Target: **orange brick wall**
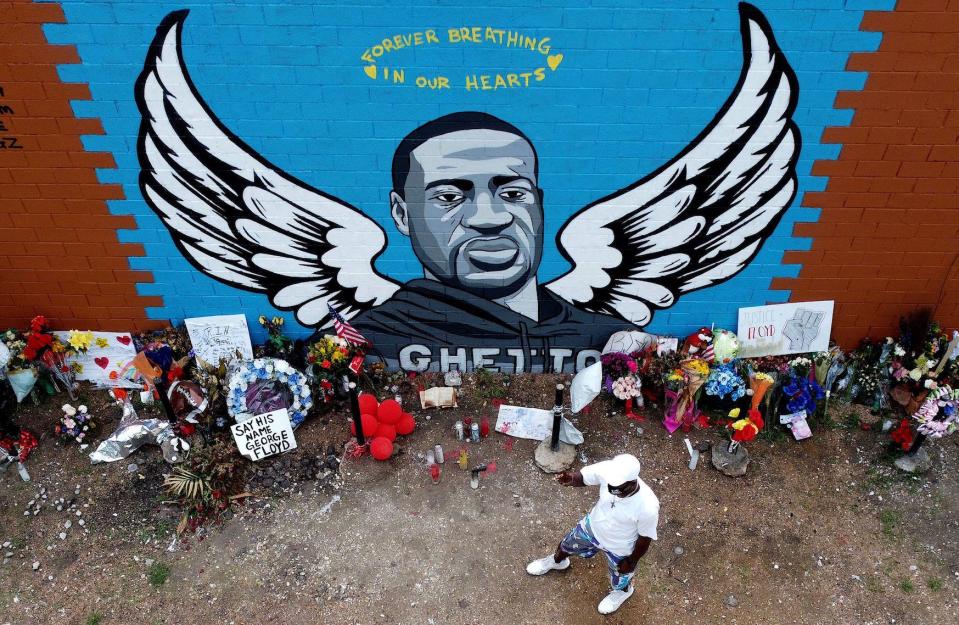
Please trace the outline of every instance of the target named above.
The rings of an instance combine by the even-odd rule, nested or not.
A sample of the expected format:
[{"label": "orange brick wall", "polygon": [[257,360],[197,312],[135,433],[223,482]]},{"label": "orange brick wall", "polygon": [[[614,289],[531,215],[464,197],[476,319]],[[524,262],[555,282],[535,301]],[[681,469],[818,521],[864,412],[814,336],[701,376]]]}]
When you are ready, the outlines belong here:
[{"label": "orange brick wall", "polygon": [[84,151],[79,135],[103,133],[97,120],[75,118],[69,100],[90,98],[85,85],[63,83],[58,76],[56,64],[80,62],[74,47],[48,45],[41,24],[65,21],[61,7],[55,4],[34,4],[25,0],[0,1],[3,25],[0,29],[0,87],[3,91],[0,134],[6,143],[0,154],[0,328],[23,325],[29,314],[42,313],[55,320],[56,327],[113,330],[145,329],[166,324],[146,319],[145,307],[160,305],[160,298],[138,296],[134,284],[151,280],[149,273],[130,270],[128,257],[142,255],[142,246],[118,243],[117,229],[136,228],[133,217],[110,215],[106,200],[124,197],[120,186],[98,183],[95,168],[114,166],[112,155]]},{"label": "orange brick wall", "polygon": [[797,224],[795,234],[814,238],[810,252],[787,252],[784,261],[803,264],[798,278],[776,280],[776,288],[792,289],[791,301],[836,299],[833,335],[849,348],[864,336],[884,336],[895,328],[900,316],[921,306],[935,309],[936,318],[950,327],[959,327],[959,131],[959,0],[900,0],[893,12],[866,12],[860,29],[885,33],[878,52],[851,55],[847,69],[870,72],[863,91],[839,93],[835,106],[856,109],[851,127],[826,129],[822,142],[843,144],[838,160],[815,163],[813,174],[830,177],[825,192],[806,193],[804,205],[823,209],[819,223]]}]

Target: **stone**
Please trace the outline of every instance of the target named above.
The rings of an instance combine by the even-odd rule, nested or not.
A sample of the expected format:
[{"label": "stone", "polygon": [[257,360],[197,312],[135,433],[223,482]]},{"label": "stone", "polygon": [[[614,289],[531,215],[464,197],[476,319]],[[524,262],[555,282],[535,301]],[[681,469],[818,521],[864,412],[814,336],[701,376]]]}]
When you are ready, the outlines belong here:
[{"label": "stone", "polygon": [[34,561],[32,565],[32,570],[35,571],[39,570],[40,566],[41,566],[39,561]]},{"label": "stone", "polygon": [[462,385],[462,377],[461,373],[457,370],[450,370],[445,374],[444,378],[444,382],[445,386],[452,387],[458,387]]},{"label": "stone", "polygon": [[913,454],[908,454],[899,458],[895,462],[895,466],[901,470],[907,473],[919,474],[927,472],[931,467],[931,460],[925,448],[921,447]]},{"label": "stone", "polygon": [[675,555],[680,556],[684,554],[684,548],[680,546],[676,546],[673,551]]},{"label": "stone", "polygon": [[734,595],[729,595],[724,602],[727,607],[733,608],[738,606],[738,601]]},{"label": "stone", "polygon": [[553,474],[560,473],[571,468],[575,461],[577,456],[576,446],[560,441],[557,451],[551,450],[551,437],[547,437],[536,449],[534,455],[534,462],[540,469],[546,473]]},{"label": "stone", "polygon": [[748,453],[743,445],[737,445],[736,449],[731,453],[728,450],[728,446],[726,443],[712,446],[712,463],[715,468],[724,474],[730,477],[737,477],[745,475],[749,462],[749,457]]}]

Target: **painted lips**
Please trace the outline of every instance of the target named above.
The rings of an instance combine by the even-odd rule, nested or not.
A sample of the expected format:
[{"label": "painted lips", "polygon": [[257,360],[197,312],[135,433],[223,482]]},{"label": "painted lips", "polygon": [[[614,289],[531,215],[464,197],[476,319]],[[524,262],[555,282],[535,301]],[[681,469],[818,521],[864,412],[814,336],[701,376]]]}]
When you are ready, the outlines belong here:
[{"label": "painted lips", "polygon": [[467,259],[477,268],[484,271],[503,269],[513,264],[519,252],[519,246],[513,239],[506,237],[495,237],[470,240],[464,245],[463,252]]}]

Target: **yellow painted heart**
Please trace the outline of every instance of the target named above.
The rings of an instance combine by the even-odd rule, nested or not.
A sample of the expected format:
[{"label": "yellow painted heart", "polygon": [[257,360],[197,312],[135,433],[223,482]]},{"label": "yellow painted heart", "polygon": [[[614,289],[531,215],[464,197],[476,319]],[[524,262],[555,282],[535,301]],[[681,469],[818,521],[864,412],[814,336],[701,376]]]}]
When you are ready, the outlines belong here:
[{"label": "yellow painted heart", "polygon": [[563,54],[557,54],[555,55],[551,55],[547,57],[547,64],[551,70],[555,71],[562,61],[564,57]]},{"label": "yellow painted heart", "polygon": [[377,76],[377,65],[369,65],[364,67],[364,71],[366,75],[370,78],[375,80]]}]

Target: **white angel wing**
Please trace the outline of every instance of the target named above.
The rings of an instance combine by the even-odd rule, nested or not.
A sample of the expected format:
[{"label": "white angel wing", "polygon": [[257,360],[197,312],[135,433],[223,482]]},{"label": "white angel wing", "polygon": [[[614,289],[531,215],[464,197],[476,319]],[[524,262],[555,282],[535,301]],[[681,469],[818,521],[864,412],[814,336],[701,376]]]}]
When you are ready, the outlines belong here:
[{"label": "white angel wing", "polygon": [[346,203],[293,178],[269,164],[222,125],[200,97],[182,62],[180,43],[182,26],[187,14],[185,10],[169,14],[159,26],[136,87],[136,99],[142,115],[138,144],[141,168],[140,185],[144,198],[161,218],[184,256],[207,275],[238,288],[266,293],[276,308],[294,311],[299,322],[307,326],[328,325],[328,303],[347,319],[388,299],[400,286],[377,272],[372,264],[386,246],[385,234],[379,225]]},{"label": "white angel wing", "polygon": [[795,166],[802,140],[792,117],[798,97],[798,85],[794,74],[776,43],[766,18],[753,6],[740,3],[741,29],[744,45],[744,65],[736,89],[708,127],[674,160],[635,184],[578,211],[560,231],[556,239],[561,252],[573,265],[571,271],[545,286],[579,308],[616,315],[642,326],[651,320],[653,309],[670,307],[681,294],[716,284],[741,271],[757,253],[786,211],[796,192]]}]

